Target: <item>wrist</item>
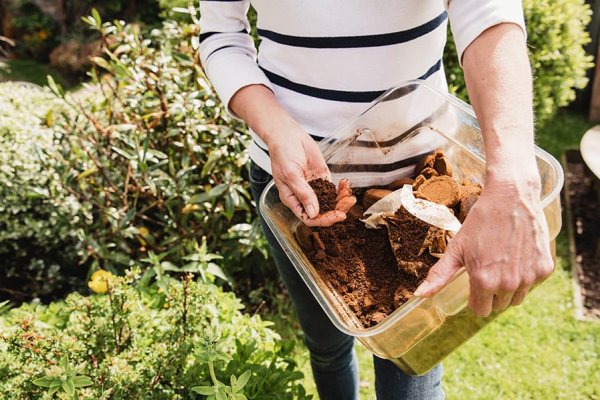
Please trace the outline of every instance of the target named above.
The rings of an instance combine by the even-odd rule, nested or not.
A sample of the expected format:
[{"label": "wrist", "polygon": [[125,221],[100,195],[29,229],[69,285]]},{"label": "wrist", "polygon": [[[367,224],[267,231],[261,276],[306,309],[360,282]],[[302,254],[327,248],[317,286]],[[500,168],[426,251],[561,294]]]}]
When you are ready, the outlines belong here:
[{"label": "wrist", "polygon": [[541,180],[537,168],[522,168],[516,169],[512,168],[487,167],[485,178],[485,191],[490,192],[495,192],[501,194],[506,198],[535,200],[539,198],[541,187]]},{"label": "wrist", "polygon": [[271,121],[268,126],[261,130],[258,134],[269,148],[269,149],[273,149],[280,145],[289,146],[291,142],[303,138],[306,134],[300,125],[290,118],[282,118],[284,119]]}]

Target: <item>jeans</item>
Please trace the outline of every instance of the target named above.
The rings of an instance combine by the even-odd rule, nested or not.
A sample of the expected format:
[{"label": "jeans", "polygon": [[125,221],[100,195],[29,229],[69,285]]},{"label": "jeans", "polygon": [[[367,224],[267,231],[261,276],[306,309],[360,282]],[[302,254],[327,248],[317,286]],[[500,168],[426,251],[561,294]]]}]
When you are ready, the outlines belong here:
[{"label": "jeans", "polygon": [[[313,375],[319,395],[322,400],[353,400],[359,398],[359,385],[358,366],[354,346],[354,338],[343,333],[334,326],[308,288],[265,223],[264,219],[260,216],[263,229],[270,246],[272,254],[281,277],[289,293],[303,330],[305,343],[310,353],[310,359]],[[436,400],[445,398],[441,385],[442,367],[439,365],[423,376],[411,376],[404,373],[390,361],[374,356],[375,388],[378,400]],[[272,176],[252,162],[250,172],[250,179],[252,194],[257,204],[264,189]]]}]

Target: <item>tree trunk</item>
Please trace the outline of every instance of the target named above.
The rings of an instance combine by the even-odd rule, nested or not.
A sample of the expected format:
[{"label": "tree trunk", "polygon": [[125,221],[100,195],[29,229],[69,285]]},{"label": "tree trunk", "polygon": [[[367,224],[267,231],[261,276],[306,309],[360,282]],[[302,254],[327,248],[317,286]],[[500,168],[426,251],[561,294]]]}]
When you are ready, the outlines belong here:
[{"label": "tree trunk", "polygon": [[128,0],[127,2],[127,6],[124,11],[124,14],[127,20],[131,20],[135,17],[136,13],[136,1],[134,0]]}]

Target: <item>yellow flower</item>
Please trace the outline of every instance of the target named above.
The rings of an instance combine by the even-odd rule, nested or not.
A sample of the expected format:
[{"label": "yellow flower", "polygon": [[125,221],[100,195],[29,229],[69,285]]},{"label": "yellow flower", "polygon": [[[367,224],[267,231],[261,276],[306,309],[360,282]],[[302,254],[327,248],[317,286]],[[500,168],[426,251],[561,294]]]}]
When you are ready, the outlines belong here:
[{"label": "yellow flower", "polygon": [[88,283],[88,287],[94,292],[100,294],[105,294],[108,290],[108,283],[112,280],[113,276],[111,273],[105,270],[100,269],[92,274],[91,279]]},{"label": "yellow flower", "polygon": [[140,236],[138,239],[141,245],[145,247],[147,245],[147,241],[144,238],[144,236],[148,236],[150,234],[149,230],[145,227],[144,228],[143,226],[138,228],[138,233]]},{"label": "yellow flower", "polygon": [[182,208],[181,212],[184,214],[188,214],[196,211],[200,209],[200,208],[201,207],[196,204],[187,204]]}]

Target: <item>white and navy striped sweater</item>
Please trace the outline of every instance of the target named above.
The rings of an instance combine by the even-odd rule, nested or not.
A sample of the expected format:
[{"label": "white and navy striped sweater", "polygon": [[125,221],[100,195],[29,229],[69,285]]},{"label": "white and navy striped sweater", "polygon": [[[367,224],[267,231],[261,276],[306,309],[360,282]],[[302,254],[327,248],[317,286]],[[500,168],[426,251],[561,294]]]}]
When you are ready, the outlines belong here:
[{"label": "white and navy striped sweater", "polygon": [[[248,33],[250,29],[246,16],[250,0],[200,0],[201,15],[200,56],[206,73],[226,106],[236,91],[249,84],[263,84],[271,89],[280,103],[316,141],[328,135],[336,128],[367,108],[368,104],[389,88],[408,80],[423,79],[436,88],[446,91],[446,82],[441,59],[446,39],[446,25],[449,17],[460,60],[464,50],[483,30],[502,22],[512,22],[524,28],[521,0],[251,0],[258,16],[257,29],[262,40],[258,54]],[[267,145],[254,133],[250,157],[266,171],[271,171]]]}]

